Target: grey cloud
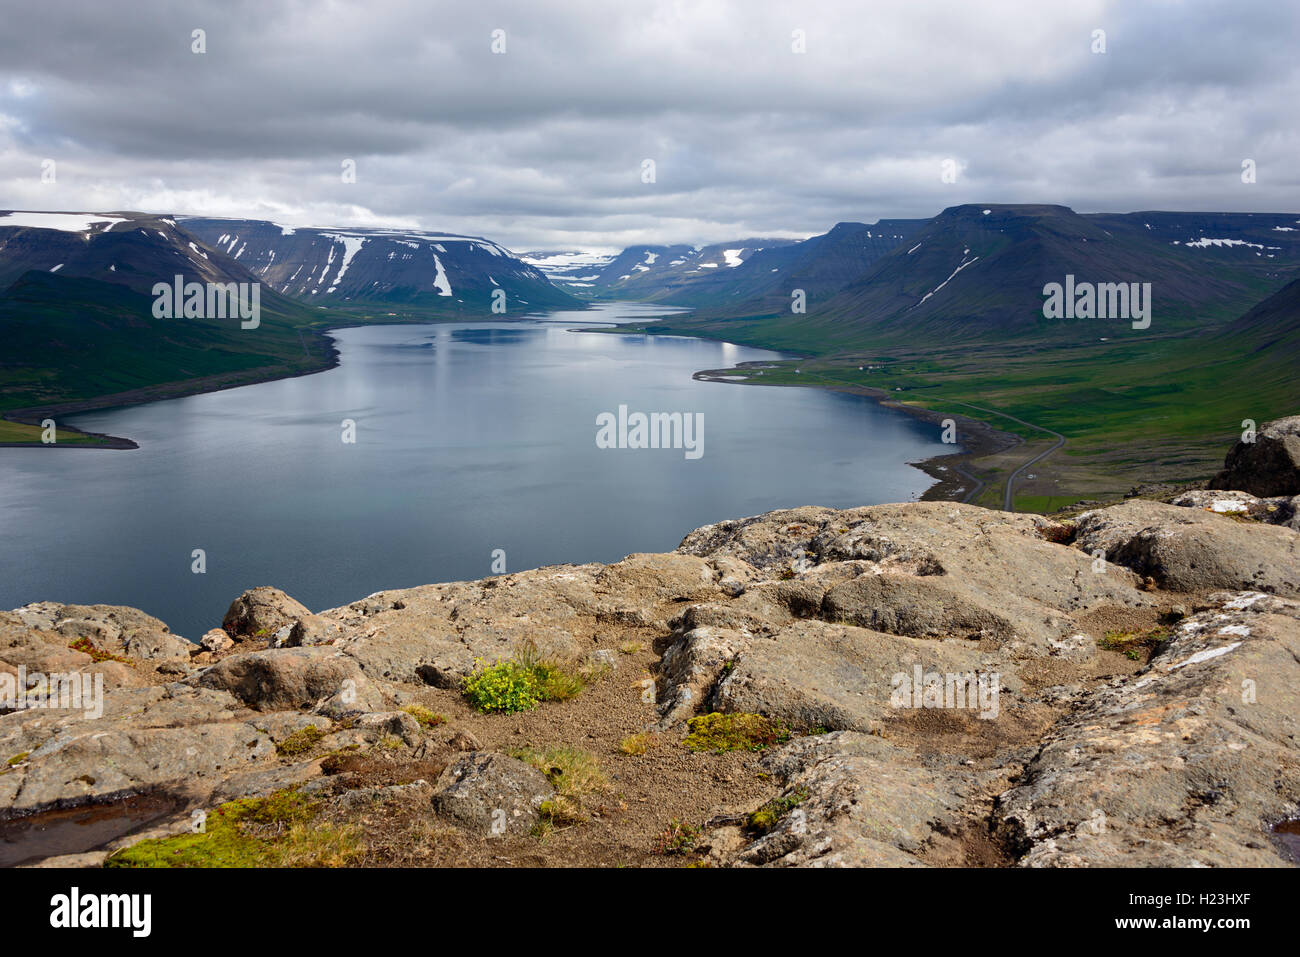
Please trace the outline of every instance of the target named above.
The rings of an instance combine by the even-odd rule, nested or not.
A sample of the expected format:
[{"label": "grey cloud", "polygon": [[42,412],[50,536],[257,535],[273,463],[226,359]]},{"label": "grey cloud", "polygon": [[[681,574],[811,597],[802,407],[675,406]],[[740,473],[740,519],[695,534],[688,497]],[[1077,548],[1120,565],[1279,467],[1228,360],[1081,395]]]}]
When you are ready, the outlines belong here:
[{"label": "grey cloud", "polygon": [[[133,208],[264,217],[303,224],[384,222],[487,234],[515,248],[720,240],[747,235],[808,235],[846,219],[928,215],[960,202],[1060,202],[1082,210],[1189,209],[1289,210],[1297,207],[1300,10],[1289,4],[1211,0],[1194,4],[962,2],[704,2],[432,3],[198,2],[4,2],[0,52],[0,204],[34,208]],[[964,165],[957,184],[941,183],[938,164],[947,157]],[[40,160],[61,161],[57,187],[39,184]],[[1246,156],[1259,162],[1259,183],[1244,187],[1237,172]],[[646,157],[657,161],[657,183],[642,184],[638,165]],[[1108,53],[1090,54],[1091,30],[1106,29]],[[491,54],[490,32],[505,28],[509,53]],[[207,30],[207,54],[189,52],[193,28]],[[343,158],[358,162],[357,184],[338,180]],[[806,30],[808,53],[790,52],[793,29]]]}]

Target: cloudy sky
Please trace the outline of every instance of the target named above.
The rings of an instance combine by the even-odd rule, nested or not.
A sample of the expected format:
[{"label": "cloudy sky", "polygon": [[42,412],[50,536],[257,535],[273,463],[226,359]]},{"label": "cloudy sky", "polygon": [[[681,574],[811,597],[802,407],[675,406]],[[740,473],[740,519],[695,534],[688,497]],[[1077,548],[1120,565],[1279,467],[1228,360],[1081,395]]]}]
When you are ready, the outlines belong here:
[{"label": "cloudy sky", "polygon": [[[287,224],[419,226],[484,234],[517,250],[620,247],[636,242],[713,242],[753,236],[808,236],[841,221],[930,215],[959,202],[1051,202],[1086,211],[1180,209],[1300,212],[1300,5],[1288,0],[1124,0],[801,0],[616,0],[412,2],[0,0],[0,208],[85,210],[131,209],[270,219]],[[1242,183],[1242,160],[1256,161],[1257,183]],[[45,160],[55,160],[55,183],[41,182]],[[343,183],[343,162],[355,161],[356,182]],[[1096,30],[1105,30],[1105,53],[1092,53]],[[646,159],[655,161],[655,182],[641,181]],[[205,31],[206,53],[192,52],[197,29]],[[505,53],[492,52],[495,30],[504,30]],[[942,180],[945,160],[956,170],[956,182]]]}]

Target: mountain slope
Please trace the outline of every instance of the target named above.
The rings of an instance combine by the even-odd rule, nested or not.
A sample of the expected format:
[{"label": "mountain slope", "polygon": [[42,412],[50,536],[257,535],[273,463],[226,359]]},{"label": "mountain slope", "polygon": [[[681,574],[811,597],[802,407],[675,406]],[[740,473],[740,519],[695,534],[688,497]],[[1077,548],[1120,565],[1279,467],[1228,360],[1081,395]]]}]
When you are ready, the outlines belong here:
[{"label": "mountain slope", "polygon": [[[844,285],[810,270],[781,274],[781,287],[722,306],[701,301],[696,322],[713,330],[730,318],[767,319],[761,325],[783,345],[818,352],[898,340],[985,340],[1031,336],[1075,341],[1127,333],[1128,320],[1045,319],[1043,287],[1072,275],[1080,282],[1151,283],[1153,333],[1187,328],[1194,324],[1227,322],[1278,288],[1300,261],[1300,233],[1287,230],[1295,215],[1206,214],[1136,214],[1083,216],[1061,206],[990,206],[951,207],[869,265],[860,275]],[[792,288],[806,289],[807,315],[791,314],[789,294]]]},{"label": "mountain slope", "polygon": [[554,285],[540,269],[523,261],[499,245],[483,238],[432,232],[352,228],[294,228],[263,221],[192,218],[182,218],[181,227],[283,294],[314,304],[337,306],[352,304],[400,304],[442,314],[490,317],[494,291],[504,290],[506,315],[546,308],[574,308],[580,305],[573,296]]},{"label": "mountain slope", "polygon": [[[142,214],[17,213],[0,216],[0,343],[0,410],[87,407],[185,393],[327,368],[335,354],[328,339],[316,331],[327,314],[293,301],[266,287],[260,288],[259,321],[255,328],[242,328],[240,319],[155,318],[154,283],[173,284],[177,274],[187,283],[257,283],[257,279],[240,265],[181,232],[171,218]],[[121,398],[142,389],[147,395]]]}]

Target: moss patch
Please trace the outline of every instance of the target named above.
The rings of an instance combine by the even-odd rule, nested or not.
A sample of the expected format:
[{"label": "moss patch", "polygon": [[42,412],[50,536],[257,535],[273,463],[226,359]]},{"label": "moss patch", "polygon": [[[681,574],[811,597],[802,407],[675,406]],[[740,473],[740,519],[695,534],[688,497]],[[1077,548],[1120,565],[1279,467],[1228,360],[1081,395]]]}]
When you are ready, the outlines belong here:
[{"label": "moss patch", "polygon": [[1122,653],[1131,660],[1140,661],[1149,660],[1157,651],[1160,645],[1170,637],[1171,630],[1159,626],[1138,630],[1109,630],[1097,644],[1101,648]]},{"label": "moss patch", "polygon": [[689,734],[683,741],[684,746],[695,752],[760,751],[770,746],[788,741],[791,733],[785,726],[762,715],[746,713],[727,714],[715,712],[710,714],[694,717],[688,721]]},{"label": "moss patch", "polygon": [[344,867],[360,850],[360,838],[354,829],[322,826],[314,820],[320,806],[297,791],[280,791],[267,797],[243,799],[221,805],[205,818],[204,831],[145,841],[116,852],[105,861],[105,867]]},{"label": "moss patch", "polygon": [[760,808],[749,815],[747,821],[747,829],[759,834],[766,834],[777,826],[791,811],[808,798],[808,791],[801,787],[784,796],[769,801]]},{"label": "moss patch", "polygon": [[277,752],[282,755],[289,756],[301,755],[310,751],[325,737],[325,733],[320,728],[313,726],[307,726],[293,732],[277,745]]}]

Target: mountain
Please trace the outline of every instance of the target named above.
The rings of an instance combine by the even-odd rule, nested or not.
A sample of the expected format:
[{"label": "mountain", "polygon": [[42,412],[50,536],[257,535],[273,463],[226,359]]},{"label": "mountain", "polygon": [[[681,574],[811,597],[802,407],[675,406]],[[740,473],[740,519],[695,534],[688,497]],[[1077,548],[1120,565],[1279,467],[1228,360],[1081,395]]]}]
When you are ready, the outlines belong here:
[{"label": "mountain", "polygon": [[0,212],[0,405],[0,411],[36,408],[86,408],[199,391],[326,368],[335,355],[329,340],[315,330],[323,323],[322,312],[262,287],[259,297],[259,322],[255,328],[242,328],[240,318],[156,318],[153,285],[181,275],[184,282],[255,284],[257,280],[246,268],[181,231],[173,218],[139,213],[46,213]]},{"label": "mountain", "polygon": [[418,308],[436,313],[490,316],[494,292],[504,289],[506,315],[548,308],[574,308],[581,305],[572,295],[556,286],[539,268],[521,260],[500,245],[484,238],[435,232],[363,228],[295,228],[264,221],[184,217],[180,221],[184,230],[244,267],[278,292],[311,303],[335,307],[353,304],[387,304]]},{"label": "mountain", "polygon": [[688,245],[637,245],[628,247],[615,255],[540,252],[524,254],[525,259],[544,271],[557,283],[574,289],[580,295],[651,301],[675,302],[684,298],[697,303],[719,285],[720,277],[730,275],[759,253],[792,245],[795,241],[787,239],[758,239],[752,238],[697,247]]},{"label": "mountain", "polygon": [[173,217],[129,212],[89,213],[0,211],[0,290],[30,271],[45,272],[64,278],[77,277],[121,285],[139,293],[150,294],[155,282],[171,282],[178,272],[188,281],[211,282],[248,282],[257,280],[240,264],[217,254],[180,229]]},{"label": "mountain", "polygon": [[590,295],[603,269],[615,258],[613,254],[576,250],[558,251],[531,251],[518,254],[523,262],[540,270],[555,284],[576,295]]},{"label": "mountain", "polygon": [[[1300,234],[1295,214],[1181,213],[1078,214],[1064,206],[964,205],[947,209],[868,262],[847,282],[844,277],[856,264],[843,258],[844,242],[834,243],[838,233],[858,234],[862,228],[841,226],[799,246],[809,247],[800,266],[777,266],[768,287],[744,289],[731,301],[701,297],[692,321],[711,326],[733,319],[768,319],[787,347],[799,341],[812,352],[873,342],[923,339],[939,342],[1035,335],[1082,339],[1129,330],[1128,320],[1046,319],[1043,313],[1045,286],[1073,276],[1081,283],[1151,283],[1153,330],[1185,329],[1194,324],[1227,322],[1279,288],[1300,265]],[[791,256],[793,248],[754,256],[747,265],[749,271],[768,267],[767,257]],[[803,288],[807,298],[807,314],[791,312],[791,292]]]}]

